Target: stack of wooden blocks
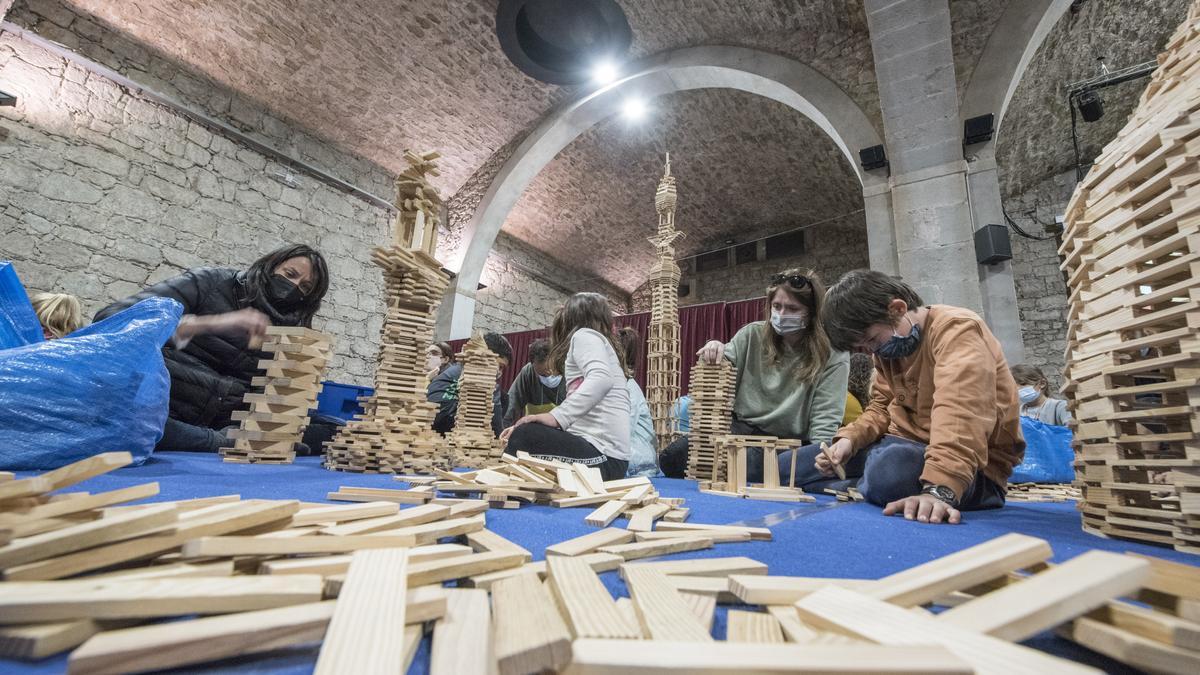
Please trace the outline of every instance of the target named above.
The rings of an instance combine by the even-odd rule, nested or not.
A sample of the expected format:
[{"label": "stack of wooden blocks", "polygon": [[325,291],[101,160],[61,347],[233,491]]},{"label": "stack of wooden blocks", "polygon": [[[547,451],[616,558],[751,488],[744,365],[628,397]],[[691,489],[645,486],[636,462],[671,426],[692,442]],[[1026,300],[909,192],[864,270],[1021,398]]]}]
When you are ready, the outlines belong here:
[{"label": "stack of wooden blocks", "polygon": [[436,311],[450,278],[432,254],[440,201],[435,190],[428,184],[427,175],[437,175],[434,152],[421,156],[405,152],[411,166],[398,179],[396,237],[405,243],[373,249],[372,262],[383,270],[387,305],[375,381],[375,391],[364,403],[364,412],[357,416],[327,446],[326,467],[337,471],[376,472],[430,471],[436,467],[448,467],[453,455],[444,440],[430,428],[438,406],[425,400],[424,352],[432,341]]},{"label": "stack of wooden blocks", "polygon": [[[157,672],[320,642],[315,673],[406,672],[424,635],[431,635],[430,672],[436,675],[521,675],[525,673],[710,672],[1093,673],[1091,668],[1018,644],[1047,630],[1136,668],[1187,675],[1200,671],[1200,569],[1140,556],[1091,551],[1054,566],[1047,541],[1012,533],[876,580],[771,576],[765,563],[743,556],[647,561],[643,558],[734,543],[768,546],[773,537],[769,528],[667,521],[636,511],[625,529],[597,520],[595,531],[546,547],[543,559],[487,528],[487,502],[437,499],[404,509],[388,499],[348,505],[306,504],[293,500],[240,500],[236,495],[159,503],[125,505],[158,494],[155,482],[99,493],[48,494],[131,462],[130,454],[110,452],[30,479],[0,474],[0,657],[35,660],[70,650],[69,673]],[[598,574],[617,571],[630,597],[614,598]],[[723,641],[713,634],[716,606],[729,605]]]},{"label": "stack of wooden blocks", "polygon": [[717,438],[729,433],[731,423],[736,383],[736,374],[730,361],[721,358],[717,364],[707,364],[701,359],[691,371],[690,394],[692,401],[690,408],[689,456],[686,477],[690,479],[717,482],[725,481],[725,463],[717,445]]},{"label": "stack of wooden blocks", "polygon": [[685,235],[675,229],[674,221],[677,197],[675,179],[670,173],[670,161],[668,153],[664,174],[656,191],[655,204],[659,220],[657,234],[649,240],[655,247],[657,260],[650,274],[652,312],[649,327],[647,358],[647,400],[654,426],[657,446],[661,451],[676,437],[672,419],[672,407],[680,392],[680,328],[678,312],[678,290],[681,273],[675,259],[674,241]]},{"label": "stack of wooden blocks", "polygon": [[[726,496],[768,501],[805,502],[815,502],[815,498],[795,486],[797,451],[802,442],[769,436],[747,436],[726,434],[714,437],[718,455],[725,463],[725,481],[700,481],[700,491]],[[755,485],[748,482],[747,465],[748,454],[752,451],[762,453],[763,476],[761,484]],[[781,484],[778,459],[779,452],[793,450],[787,484]]]},{"label": "stack of wooden blocks", "polygon": [[316,408],[323,373],[331,355],[332,336],[301,327],[271,327],[267,329],[267,338],[261,349],[274,355],[272,359],[260,361],[259,367],[265,369],[265,375],[254,378],[252,384],[263,389],[260,393],[249,393],[244,397],[251,409],[234,413],[233,419],[241,421],[240,428],[228,434],[236,440],[233,448],[224,448],[221,452],[224,461],[243,463],[291,463],[295,458],[294,445],[301,440],[308,421],[309,410]]},{"label": "stack of wooden blocks", "polygon": [[496,460],[504,449],[493,432],[492,425],[494,410],[493,394],[497,386],[498,358],[487,346],[482,336],[476,333],[463,347],[456,360],[463,365],[458,387],[458,407],[454,427],[447,437],[454,449],[456,467],[481,468]]},{"label": "stack of wooden blocks", "polygon": [[1080,508],[1086,531],[1170,545],[1182,551],[1200,552],[1200,331],[1200,91],[1200,14],[1196,5],[1168,43],[1150,83],[1123,131],[1106,147],[1067,205],[1065,241],[1060,250],[1071,293],[1065,390],[1073,401],[1078,484],[1084,493]]}]

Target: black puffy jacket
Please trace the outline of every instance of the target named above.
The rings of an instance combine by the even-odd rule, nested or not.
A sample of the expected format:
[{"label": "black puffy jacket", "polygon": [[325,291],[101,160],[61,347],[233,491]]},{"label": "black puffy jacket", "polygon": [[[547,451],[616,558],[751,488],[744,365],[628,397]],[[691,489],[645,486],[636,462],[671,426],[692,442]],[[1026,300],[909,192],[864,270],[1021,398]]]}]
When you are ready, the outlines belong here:
[{"label": "black puffy jacket", "polygon": [[[197,335],[179,350],[170,341],[163,349],[164,358],[171,377],[170,417],[191,424],[218,429],[230,424],[232,411],[245,408],[242,399],[251,386],[251,379],[260,372],[257,361],[271,357],[264,352],[249,349],[245,336]],[[266,313],[272,325],[295,325],[294,320],[273,310],[264,300],[249,303],[244,272],[232,269],[203,267],[191,269],[178,276],[160,282],[137,294],[108,306],[96,314],[96,322],[149,297],[167,297],[179,301],[184,306],[184,314],[212,315],[235,311],[251,306]]]}]

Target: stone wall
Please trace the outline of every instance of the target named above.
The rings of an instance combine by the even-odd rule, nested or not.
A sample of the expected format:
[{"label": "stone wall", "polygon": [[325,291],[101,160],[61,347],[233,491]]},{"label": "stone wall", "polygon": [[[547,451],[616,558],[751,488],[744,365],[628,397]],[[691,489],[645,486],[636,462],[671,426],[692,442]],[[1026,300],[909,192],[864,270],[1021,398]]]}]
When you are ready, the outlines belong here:
[{"label": "stone wall", "polygon": [[[1027,364],[1040,367],[1055,391],[1061,384],[1067,325],[1067,289],[1059,266],[1060,260],[1057,251],[1060,242],[1056,237],[1040,241],[1028,239],[1010,231],[1013,253],[1012,267],[1018,299],[1018,304]],[[1051,177],[1004,201],[1006,213],[1027,233],[1037,236],[1047,236],[1042,224],[1055,222],[1055,217],[1062,214],[1075,186],[1074,170]]]}]

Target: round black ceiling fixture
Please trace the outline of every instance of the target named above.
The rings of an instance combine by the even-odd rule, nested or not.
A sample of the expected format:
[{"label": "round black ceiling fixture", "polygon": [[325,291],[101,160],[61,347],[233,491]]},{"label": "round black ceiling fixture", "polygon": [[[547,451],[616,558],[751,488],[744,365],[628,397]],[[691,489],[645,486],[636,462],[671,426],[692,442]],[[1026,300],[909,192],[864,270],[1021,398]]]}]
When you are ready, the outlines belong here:
[{"label": "round black ceiling fixture", "polygon": [[620,62],[631,42],[632,34],[624,12],[615,0],[501,0],[496,17],[496,32],[503,52],[522,72],[540,81],[561,85],[579,84],[590,79],[594,66],[603,61]]}]

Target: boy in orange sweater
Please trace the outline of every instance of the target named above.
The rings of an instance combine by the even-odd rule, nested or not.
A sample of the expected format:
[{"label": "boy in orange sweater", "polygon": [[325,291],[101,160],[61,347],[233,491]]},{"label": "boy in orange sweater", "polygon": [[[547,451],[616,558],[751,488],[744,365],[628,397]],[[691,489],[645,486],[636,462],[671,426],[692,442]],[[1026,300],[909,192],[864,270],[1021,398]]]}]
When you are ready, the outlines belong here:
[{"label": "boy in orange sweater", "polygon": [[[902,514],[908,519],[931,523],[959,523],[962,511],[995,508],[1004,505],[1006,480],[1023,456],[1025,444],[1020,431],[1017,389],[999,344],[982,319],[970,310],[944,305],[925,305],[917,293],[903,282],[879,272],[858,270],[847,273],[827,292],[825,325],[834,349],[874,354],[877,376],[870,403],[859,419],[839,430],[827,451],[800,449],[797,483],[812,490],[831,485],[836,465],[850,478],[859,477],[858,489],[869,502],[885,507],[884,515]],[[792,458],[781,458],[781,468]]]}]

